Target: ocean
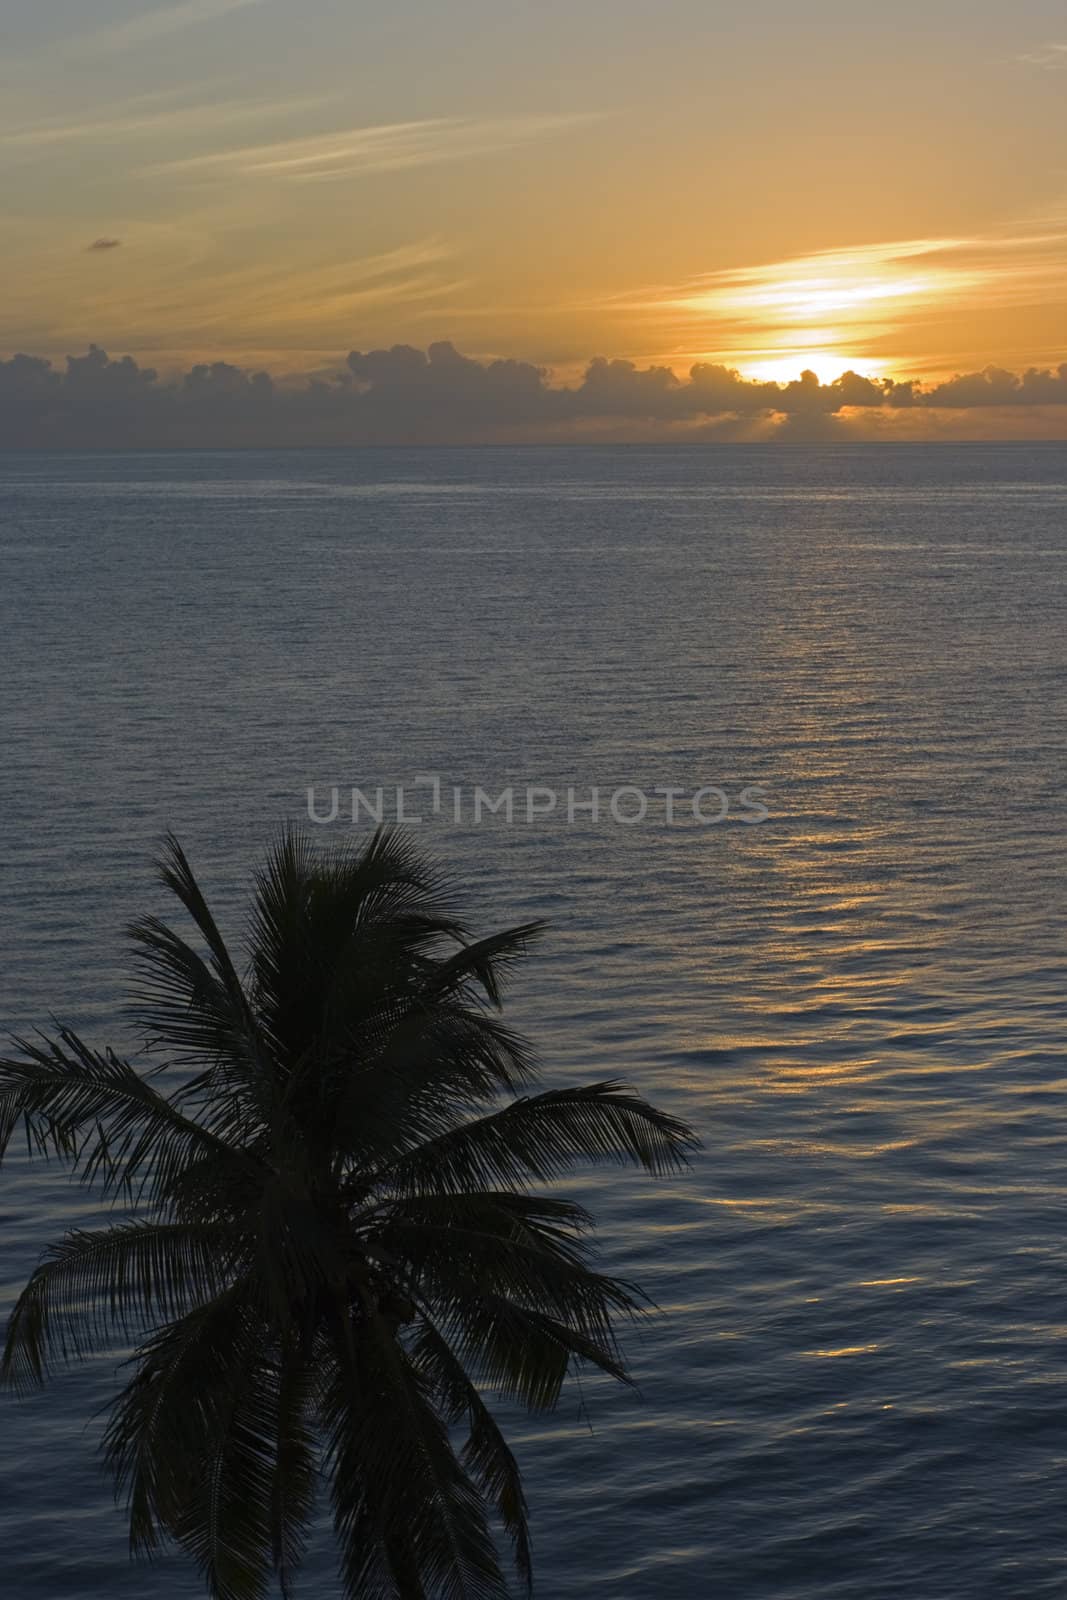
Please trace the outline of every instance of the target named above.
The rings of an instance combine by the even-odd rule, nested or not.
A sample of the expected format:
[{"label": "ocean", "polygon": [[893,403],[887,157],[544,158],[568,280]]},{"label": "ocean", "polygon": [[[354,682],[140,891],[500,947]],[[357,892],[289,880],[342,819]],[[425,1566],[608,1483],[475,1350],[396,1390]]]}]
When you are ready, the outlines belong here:
[{"label": "ocean", "polygon": [[[504,1414],[529,1482],[539,1600],[1030,1600],[1067,1595],[1067,872],[1067,450],[1062,446],[830,446],[0,455],[3,896],[0,1027],[24,1032],[59,1016],[101,1043],[125,1044],[123,924],[164,906],[150,860],[165,827],[177,831],[236,940],[249,872],[286,818],[334,841],[368,829],[370,811],[397,812],[462,881],[484,928],[547,916],[552,930],[516,985],[508,1015],[537,1041],[551,1084],[619,1076],[696,1125],[706,1147],[687,1178],[657,1182],[614,1168],[566,1184],[599,1216],[605,1262],[642,1282],[660,1309],[627,1339],[639,1392],[588,1379],[547,1419]],[[0,1396],[0,1586],[6,1600],[183,1600],[202,1591],[181,1560],[130,1567],[124,1523],[93,1454],[115,1363],[103,1359],[26,1402]],[[84,1192],[17,1153],[0,1176],[0,1314],[48,1241],[95,1215]],[[338,1593],[325,1549],[307,1567],[308,1600]]]}]

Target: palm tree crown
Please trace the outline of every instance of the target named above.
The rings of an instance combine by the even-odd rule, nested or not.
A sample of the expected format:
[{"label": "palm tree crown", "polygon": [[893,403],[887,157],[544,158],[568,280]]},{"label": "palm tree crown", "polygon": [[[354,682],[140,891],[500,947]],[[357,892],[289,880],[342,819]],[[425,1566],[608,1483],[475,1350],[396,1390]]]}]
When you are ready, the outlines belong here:
[{"label": "palm tree crown", "polygon": [[173,1539],[195,1559],[215,1600],[258,1600],[276,1579],[289,1596],[321,1483],[329,1486],[344,1595],[362,1600],[490,1600],[508,1593],[490,1526],[499,1517],[527,1582],[531,1571],[525,1501],[516,1462],[480,1393],[483,1385],[534,1408],[552,1408],[572,1364],[584,1362],[625,1380],[613,1325],[641,1307],[639,1290],[590,1266],[589,1216],[575,1203],[534,1191],[581,1160],[631,1160],[654,1174],[681,1169],[696,1142],[690,1130],[613,1082],[531,1094],[538,1073],[528,1045],[498,1019],[502,983],[539,929],[535,923],[473,941],[457,916],[448,884],[397,834],[380,833],[365,847],[318,855],[299,834],[286,833],[256,878],[248,969],[241,977],[180,846],[168,838],[160,875],[195,923],[202,951],[153,917],[130,929],[140,974],[132,1014],[157,1060],[147,1071],[70,1033],[18,1042],[19,1057],[0,1061],[0,1155],[20,1125],[32,1152],[60,1155],[124,1211],[111,1227],[72,1231],[45,1253],[11,1316],[1,1373],[15,1387],[42,1383],[54,1362],[133,1342],[132,1375],[115,1400],[105,1433],[105,1456],[128,1497],[133,1551],[144,1554]]}]

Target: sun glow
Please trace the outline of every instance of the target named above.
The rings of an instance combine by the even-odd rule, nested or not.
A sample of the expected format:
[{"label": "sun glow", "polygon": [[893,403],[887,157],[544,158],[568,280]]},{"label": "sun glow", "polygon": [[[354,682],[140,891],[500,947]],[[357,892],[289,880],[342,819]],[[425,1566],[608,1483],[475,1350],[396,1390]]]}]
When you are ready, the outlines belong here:
[{"label": "sun glow", "polygon": [[745,377],[763,382],[788,383],[798,379],[804,371],[812,371],[822,384],[830,384],[848,371],[879,377],[893,375],[882,370],[885,365],[867,356],[855,356],[832,349],[800,347],[783,350],[754,353],[751,359],[740,358],[737,365]]},{"label": "sun glow", "polygon": [[740,319],[789,327],[828,317],[845,325],[879,318],[879,308],[900,301],[913,307],[928,306],[950,299],[985,282],[990,275],[988,267],[962,259],[975,241],[918,239],[847,250],[832,250],[772,263],[711,273],[672,293],[660,306],[727,319]]},{"label": "sun glow", "polygon": [[675,301],[680,308],[729,315],[761,315],[779,324],[803,322],[811,318],[831,316],[851,320],[873,305],[890,300],[929,298],[945,288],[933,276],[857,277],[841,270],[837,275],[814,275],[765,284],[714,289]]},{"label": "sun glow", "polygon": [[757,265],[719,270],[632,303],[671,330],[676,347],[703,351],[699,359],[735,367],[754,380],[788,383],[809,370],[826,384],[850,370],[880,379],[914,376],[903,368],[900,345],[906,333],[910,346],[934,317],[944,318],[981,295],[985,304],[1023,305],[1047,279],[1061,254],[1063,239],[1059,233],[1021,239],[923,238],[820,252]]}]

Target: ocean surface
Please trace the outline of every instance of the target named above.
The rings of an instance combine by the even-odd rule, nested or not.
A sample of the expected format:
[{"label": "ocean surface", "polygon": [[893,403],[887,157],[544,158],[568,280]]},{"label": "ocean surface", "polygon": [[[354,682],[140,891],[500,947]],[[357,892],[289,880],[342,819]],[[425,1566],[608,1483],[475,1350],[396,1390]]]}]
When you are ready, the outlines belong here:
[{"label": "ocean surface", "polygon": [[[123,923],[162,906],[149,863],[162,829],[176,829],[237,940],[248,873],[282,820],[340,806],[320,837],[350,836],[352,787],[393,813],[398,785],[416,831],[460,876],[485,927],[547,915],[553,931],[517,986],[509,1012],[539,1043],[551,1083],[620,1075],[696,1125],[707,1146],[688,1179],[658,1183],[613,1169],[568,1184],[600,1217],[606,1261],[641,1281],[662,1308],[628,1343],[641,1393],[586,1380],[550,1418],[507,1417],[531,1490],[540,1600],[1025,1600],[1067,1595],[1067,452],[1063,447],[845,446],[0,456],[2,701],[0,1027],[27,1030],[58,1014],[101,1042],[125,1044]],[[24,1403],[0,1396],[0,1588],[5,1600],[183,1600],[202,1591],[180,1560],[130,1567],[123,1522],[93,1453],[115,1365],[104,1360]],[[0,1314],[48,1240],[94,1214],[58,1169],[15,1160],[0,1175]],[[310,1600],[337,1596],[327,1551],[315,1554],[303,1588]],[[720,788],[730,812],[721,822],[694,819],[691,796]],[[474,820],[475,789],[514,803]]]}]

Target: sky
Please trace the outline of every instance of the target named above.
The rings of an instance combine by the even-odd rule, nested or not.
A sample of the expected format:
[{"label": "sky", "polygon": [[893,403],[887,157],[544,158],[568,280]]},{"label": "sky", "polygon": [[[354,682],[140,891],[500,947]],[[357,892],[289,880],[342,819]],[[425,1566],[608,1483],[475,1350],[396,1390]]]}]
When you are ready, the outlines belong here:
[{"label": "sky", "polygon": [[[735,369],[746,382],[785,386],[810,370],[826,390],[847,370],[883,384],[936,386],[992,368],[1017,376],[1005,406],[1002,378],[965,406],[868,405],[866,431],[1067,437],[1059,393],[1026,387],[1028,369],[1057,369],[1067,358],[1067,17],[1061,0],[750,1],[742,8],[704,0],[390,0],[5,0],[0,16],[1,358],[21,353],[63,366],[95,346],[155,370],[164,388],[203,363],[267,370],[281,390],[307,376],[367,388],[349,353],[451,346],[483,367],[503,359],[543,369],[551,386],[584,394],[592,358],[669,370],[683,387],[693,367]],[[651,408],[649,427],[691,428],[753,412],[682,414],[675,396],[669,417]],[[595,416],[570,405],[569,415],[535,420],[541,432],[593,427]],[[804,413],[848,421],[854,408],[825,402]],[[626,428],[641,430],[640,405],[626,412]]]}]

